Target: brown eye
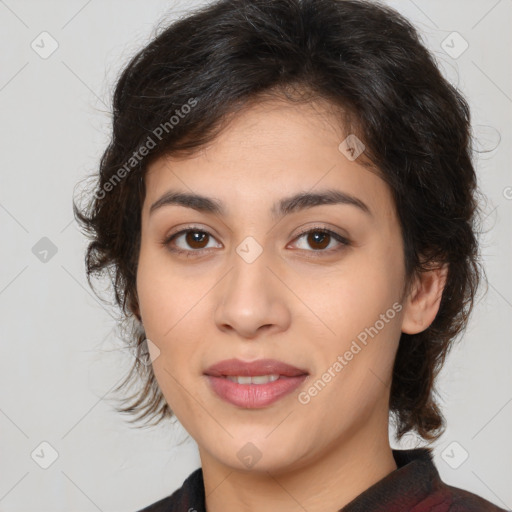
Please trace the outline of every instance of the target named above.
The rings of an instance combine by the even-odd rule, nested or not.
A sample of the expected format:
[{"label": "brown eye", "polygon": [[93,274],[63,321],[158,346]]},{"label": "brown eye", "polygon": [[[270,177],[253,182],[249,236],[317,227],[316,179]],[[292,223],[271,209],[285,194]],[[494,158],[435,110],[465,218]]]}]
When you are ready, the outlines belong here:
[{"label": "brown eye", "polygon": [[216,245],[211,245],[216,239],[209,233],[203,230],[190,228],[179,231],[162,241],[162,244],[168,248],[172,252],[186,254],[190,256],[199,255],[204,250],[214,247],[222,247],[221,244]]},{"label": "brown eye", "polygon": [[327,233],[318,231],[313,231],[307,234],[307,241],[310,246],[316,250],[325,249],[329,244],[331,236]]},{"label": "brown eye", "polygon": [[[209,232],[199,229],[188,228],[180,231],[163,240],[162,244],[168,248],[171,252],[182,254],[189,256],[198,256],[205,253],[203,251],[214,247],[221,248],[222,244],[212,245],[216,240]],[[350,241],[344,237],[330,230],[323,228],[316,228],[302,233],[294,240],[298,241],[298,248],[314,255],[319,256],[336,252],[350,245]]]},{"label": "brown eye", "polygon": [[189,247],[196,249],[201,249],[205,248],[205,240],[207,244],[209,234],[199,231],[188,231],[185,235],[185,240]]},{"label": "brown eye", "polygon": [[297,245],[299,249],[312,253],[316,252],[320,255],[327,253],[331,253],[342,249],[350,244],[349,240],[338,234],[330,230],[323,228],[318,228],[314,229],[311,229],[300,234],[296,239],[298,241]]}]

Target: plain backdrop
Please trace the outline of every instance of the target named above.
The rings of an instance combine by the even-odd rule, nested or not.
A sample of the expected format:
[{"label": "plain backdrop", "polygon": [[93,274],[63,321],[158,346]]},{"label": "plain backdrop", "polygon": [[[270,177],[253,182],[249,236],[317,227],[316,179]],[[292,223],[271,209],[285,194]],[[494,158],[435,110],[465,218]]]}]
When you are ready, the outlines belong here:
[{"label": "plain backdrop", "polygon": [[[74,188],[81,179],[95,171],[109,136],[111,92],[120,68],[151,38],[157,24],[169,22],[199,2],[95,0],[40,1],[0,0],[0,174],[0,317],[0,512],[135,511],[173,492],[200,463],[197,448],[179,424],[143,429],[131,428],[124,417],[114,411],[109,394],[131,364],[131,357],[119,341],[111,311],[98,301],[86,283],[83,258],[86,242],[74,222],[71,207]],[[509,510],[512,506],[512,346],[511,342],[512,314],[512,210],[511,135],[512,91],[511,52],[512,0],[406,0],[388,2],[415,23],[445,74],[469,98],[479,153],[475,157],[481,188],[487,196],[485,230],[481,242],[490,286],[486,294],[481,293],[468,329],[450,355],[438,382],[448,429],[434,447],[436,465],[445,482],[471,491]],[[396,448],[423,444],[412,435]]]}]

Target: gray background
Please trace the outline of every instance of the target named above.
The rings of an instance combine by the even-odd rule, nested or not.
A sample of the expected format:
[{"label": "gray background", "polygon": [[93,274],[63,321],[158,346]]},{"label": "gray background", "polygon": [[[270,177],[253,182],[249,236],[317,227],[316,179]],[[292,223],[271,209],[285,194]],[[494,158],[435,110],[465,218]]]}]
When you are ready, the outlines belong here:
[{"label": "gray background", "polygon": [[[108,139],[111,90],[120,69],[134,52],[148,42],[158,22],[165,23],[199,2],[141,1],[46,1],[0,0],[0,141],[0,220],[2,245],[0,271],[0,511],[134,511],[172,492],[200,463],[195,443],[187,437],[180,425],[136,430],[112,409],[110,390],[120,381],[132,361],[116,335],[112,311],[93,296],[85,280],[83,257],[86,243],[73,220],[71,205],[74,185],[95,170]],[[510,63],[512,0],[447,1],[408,0],[389,2],[417,25],[427,45],[435,52],[444,73],[470,100],[478,149],[487,151],[475,156],[481,185],[487,197],[483,251],[490,287],[476,306],[468,331],[450,355],[439,382],[448,429],[435,446],[435,461],[442,478],[452,485],[465,488],[509,510],[512,505],[511,469],[512,453],[512,345],[510,341],[512,310],[512,284],[510,266],[512,259],[512,215],[511,130],[512,80]],[[400,447],[413,447],[419,440],[409,436]],[[53,44],[59,47],[49,56]]]}]

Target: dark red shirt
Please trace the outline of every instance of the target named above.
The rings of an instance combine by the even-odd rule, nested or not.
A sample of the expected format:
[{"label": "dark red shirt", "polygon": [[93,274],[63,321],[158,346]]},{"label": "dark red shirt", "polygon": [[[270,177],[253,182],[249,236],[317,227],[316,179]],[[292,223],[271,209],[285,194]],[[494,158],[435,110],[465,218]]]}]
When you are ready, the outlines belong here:
[{"label": "dark red shirt", "polygon": [[[398,468],[370,487],[337,512],[500,512],[505,512],[505,510],[478,496],[465,490],[447,485],[442,481],[432,459],[431,451],[428,447],[411,450],[392,450]],[[205,492],[201,467],[189,475],[181,487],[171,495],[145,508],[138,512],[205,512]]]}]

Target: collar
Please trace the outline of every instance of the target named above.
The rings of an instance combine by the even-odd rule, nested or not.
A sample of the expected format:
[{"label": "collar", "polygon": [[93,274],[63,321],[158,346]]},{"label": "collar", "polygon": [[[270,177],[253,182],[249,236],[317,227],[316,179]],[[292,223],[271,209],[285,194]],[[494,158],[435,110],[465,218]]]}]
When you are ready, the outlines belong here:
[{"label": "collar", "polygon": [[433,462],[431,448],[419,448],[408,450],[391,450],[398,468],[363,492],[338,512],[366,512],[370,511],[379,512],[418,511],[427,510],[447,502],[450,498],[449,494],[443,491],[443,485],[438,472]]}]

